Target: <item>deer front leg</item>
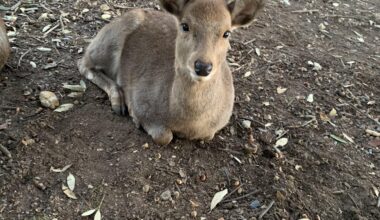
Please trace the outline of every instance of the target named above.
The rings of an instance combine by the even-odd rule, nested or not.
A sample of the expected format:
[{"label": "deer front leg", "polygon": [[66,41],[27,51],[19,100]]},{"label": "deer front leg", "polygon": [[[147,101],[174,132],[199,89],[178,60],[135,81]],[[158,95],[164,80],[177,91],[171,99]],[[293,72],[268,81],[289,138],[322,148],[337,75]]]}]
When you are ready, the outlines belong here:
[{"label": "deer front leg", "polygon": [[173,138],[173,134],[171,130],[163,126],[151,125],[147,125],[143,126],[146,131],[152,138],[154,142],[155,143],[159,145],[166,145],[170,143]]},{"label": "deer front leg", "polygon": [[90,68],[87,67],[84,62],[85,62],[84,59],[78,61],[78,66],[80,73],[93,83],[106,92],[110,100],[113,111],[120,115],[127,115],[128,113],[125,103],[124,94],[123,90],[117,86],[117,84],[107,76],[100,71],[94,70]]}]

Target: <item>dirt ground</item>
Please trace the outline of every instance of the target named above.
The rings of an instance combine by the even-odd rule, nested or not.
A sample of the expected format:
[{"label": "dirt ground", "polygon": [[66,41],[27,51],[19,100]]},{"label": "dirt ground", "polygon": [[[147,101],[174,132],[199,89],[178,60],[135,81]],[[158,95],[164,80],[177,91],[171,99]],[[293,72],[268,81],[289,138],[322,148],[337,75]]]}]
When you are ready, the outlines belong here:
[{"label": "dirt ground", "polygon": [[[75,65],[89,41],[106,22],[101,15],[110,13],[113,17],[134,7],[158,8],[158,1],[97,1],[81,0],[27,1],[5,0],[0,3],[11,39],[12,55],[7,65],[0,74],[0,143],[11,152],[11,158],[0,152],[0,219],[85,219],[81,213],[99,206],[104,219],[258,219],[262,213],[264,219],[380,219],[379,195],[380,185],[380,137],[376,137],[380,129],[380,0],[290,0],[288,5],[282,1],[268,1],[264,10],[252,26],[233,33],[228,59],[234,74],[236,97],[233,115],[227,127],[217,134],[214,140],[207,143],[177,139],[167,147],[155,146],[145,132],[135,128],[131,119],[113,114],[105,93],[86,80],[87,90],[82,98],[68,98],[69,92],[62,87],[63,83],[78,84],[81,79]],[[39,101],[39,93],[43,90],[51,91],[58,95],[61,103],[75,103],[74,108],[68,112],[58,113],[42,107]],[[61,190],[70,172],[76,179],[74,193],[78,199],[70,199]],[[210,213],[210,204],[214,194],[226,188],[231,193]],[[51,167],[60,168],[71,164],[71,168],[61,173],[51,171]],[[287,145],[274,148],[276,141],[287,137]],[[251,128],[247,128],[247,120],[251,122]]]}]

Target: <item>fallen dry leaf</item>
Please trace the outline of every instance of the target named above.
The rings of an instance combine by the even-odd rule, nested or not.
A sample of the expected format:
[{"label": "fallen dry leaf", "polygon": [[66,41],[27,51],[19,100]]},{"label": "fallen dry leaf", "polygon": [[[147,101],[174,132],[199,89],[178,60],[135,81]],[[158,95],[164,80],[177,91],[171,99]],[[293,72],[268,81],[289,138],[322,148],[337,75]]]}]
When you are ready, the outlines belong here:
[{"label": "fallen dry leaf", "polygon": [[53,111],[56,112],[61,112],[59,113],[64,112],[71,110],[74,106],[73,104],[69,103],[67,104],[63,104]]},{"label": "fallen dry leaf", "polygon": [[347,142],[341,138],[333,134],[330,134],[330,137],[337,141],[342,143],[347,144]]},{"label": "fallen dry leaf", "polygon": [[324,112],[320,112],[320,119],[325,122],[331,121],[330,120],[330,119]]},{"label": "fallen dry leaf", "polygon": [[380,132],[375,131],[368,129],[366,131],[367,134],[377,137],[380,137]]},{"label": "fallen dry leaf", "polygon": [[89,210],[81,214],[82,217],[89,216],[96,212],[98,210],[96,209],[93,209]]},{"label": "fallen dry leaf", "polygon": [[344,138],[348,140],[349,142],[354,143],[355,143],[353,139],[354,138],[352,138],[346,134],[344,133],[342,133]]},{"label": "fallen dry leaf", "polygon": [[280,94],[282,94],[286,92],[287,90],[287,88],[279,87],[277,89],[277,93]]},{"label": "fallen dry leaf", "polygon": [[72,191],[74,190],[75,186],[75,178],[70,172],[69,175],[67,177],[67,182],[68,188]]},{"label": "fallen dry leaf", "polygon": [[94,217],[94,220],[101,220],[102,216],[101,215],[100,209],[99,211],[98,209]]},{"label": "fallen dry leaf", "polygon": [[76,92],[85,92],[86,90],[86,86],[85,82],[81,80],[79,85],[72,85],[65,83],[63,84],[63,88],[66,89]]},{"label": "fallen dry leaf", "polygon": [[372,186],[373,190],[376,197],[379,197],[379,191],[377,187],[373,185]]},{"label": "fallen dry leaf", "polygon": [[334,108],[330,111],[329,116],[332,117],[336,117],[337,116],[337,112],[335,108]]},{"label": "fallen dry leaf", "polygon": [[61,169],[57,169],[53,167],[50,167],[50,171],[58,173],[60,173],[64,172],[72,166],[72,164],[68,164],[70,165],[67,165]]},{"label": "fallen dry leaf", "polygon": [[225,190],[218,192],[215,194],[211,202],[210,211],[212,211],[217,205],[218,204],[220,203],[227,194],[228,193],[228,189],[225,189]]},{"label": "fallen dry leaf", "polygon": [[62,183],[62,188],[63,192],[67,195],[66,196],[72,199],[77,199],[77,198],[74,192],[72,191],[67,187],[63,184]]},{"label": "fallen dry leaf", "polygon": [[275,147],[280,147],[278,146],[282,147],[286,145],[287,145],[288,142],[288,138],[282,138],[278,140],[277,140],[275,144]]}]

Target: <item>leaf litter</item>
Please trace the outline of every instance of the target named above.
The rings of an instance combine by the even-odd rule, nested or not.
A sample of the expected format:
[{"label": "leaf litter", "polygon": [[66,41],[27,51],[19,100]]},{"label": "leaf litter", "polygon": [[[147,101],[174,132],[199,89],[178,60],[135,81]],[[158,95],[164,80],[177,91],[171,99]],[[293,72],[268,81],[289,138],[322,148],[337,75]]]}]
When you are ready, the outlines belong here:
[{"label": "leaf litter", "polygon": [[74,191],[75,185],[75,181],[76,181],[74,176],[70,173],[69,174],[67,177],[67,182],[68,188],[72,191]]},{"label": "leaf litter", "polygon": [[227,194],[228,193],[228,189],[223,189],[225,190],[216,193],[213,198],[211,202],[210,211],[212,211],[224,198]]},{"label": "leaf litter", "polygon": [[70,165],[67,165],[61,169],[52,167],[50,167],[50,171],[58,173],[60,173],[64,172],[69,169],[72,165],[73,164],[68,164]]}]

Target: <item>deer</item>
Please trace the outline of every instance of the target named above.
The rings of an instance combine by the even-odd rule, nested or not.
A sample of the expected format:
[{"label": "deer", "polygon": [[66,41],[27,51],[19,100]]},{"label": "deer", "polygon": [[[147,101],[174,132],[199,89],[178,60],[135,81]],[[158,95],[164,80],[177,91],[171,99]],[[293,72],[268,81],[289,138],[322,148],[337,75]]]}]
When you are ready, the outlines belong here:
[{"label": "deer", "polygon": [[0,69],[1,71],[7,61],[8,58],[10,53],[10,47],[7,35],[7,33],[5,25],[3,20],[0,16]]},{"label": "deer", "polygon": [[87,47],[84,55],[78,62],[79,73],[107,93],[113,110],[118,114],[131,116],[136,126],[145,130],[157,145],[168,145],[172,140],[174,136],[191,140],[212,140],[217,132],[227,125],[232,114],[235,96],[232,73],[227,62],[227,53],[230,48],[229,38],[233,30],[251,24],[257,13],[263,6],[264,0],[240,0],[228,2],[224,0],[160,0],[161,5],[165,12],[147,9],[133,9],[104,26]]}]

